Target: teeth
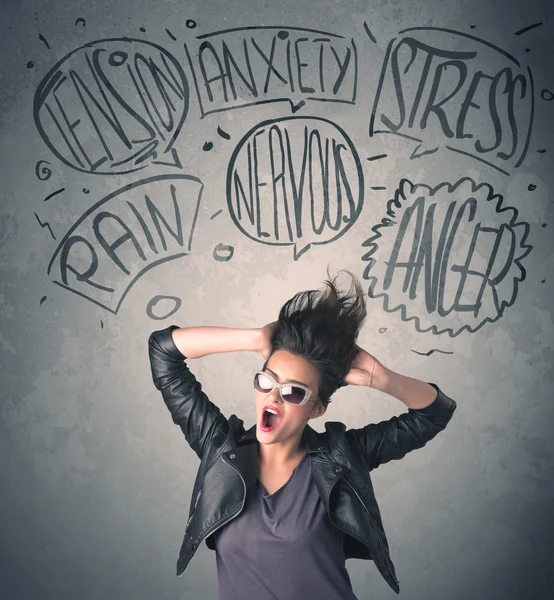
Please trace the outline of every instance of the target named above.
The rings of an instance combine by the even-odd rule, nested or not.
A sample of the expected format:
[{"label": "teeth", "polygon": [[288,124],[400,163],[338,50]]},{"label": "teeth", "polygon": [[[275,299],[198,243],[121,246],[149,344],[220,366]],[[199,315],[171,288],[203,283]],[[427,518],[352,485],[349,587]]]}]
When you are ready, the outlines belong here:
[{"label": "teeth", "polygon": [[275,410],[271,408],[267,407],[266,407],[265,411],[267,412],[271,412],[271,413],[276,415],[279,416],[279,413]]}]

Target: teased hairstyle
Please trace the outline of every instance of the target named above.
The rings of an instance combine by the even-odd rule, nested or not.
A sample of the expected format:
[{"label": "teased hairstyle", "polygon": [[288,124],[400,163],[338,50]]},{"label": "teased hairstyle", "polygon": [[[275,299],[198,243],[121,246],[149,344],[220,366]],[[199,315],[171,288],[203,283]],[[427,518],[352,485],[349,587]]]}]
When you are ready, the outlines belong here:
[{"label": "teased hairstyle", "polygon": [[[360,282],[351,272],[343,269],[352,276],[355,292],[341,296],[334,283],[337,277],[324,282],[328,287],[322,292],[318,290],[309,290],[298,293],[283,305],[279,314],[278,323],[271,340],[271,354],[280,349],[299,355],[309,361],[319,371],[319,399],[326,407],[333,393],[342,385],[357,351],[355,343],[366,315],[365,298]],[[264,363],[264,370],[269,359]]]}]

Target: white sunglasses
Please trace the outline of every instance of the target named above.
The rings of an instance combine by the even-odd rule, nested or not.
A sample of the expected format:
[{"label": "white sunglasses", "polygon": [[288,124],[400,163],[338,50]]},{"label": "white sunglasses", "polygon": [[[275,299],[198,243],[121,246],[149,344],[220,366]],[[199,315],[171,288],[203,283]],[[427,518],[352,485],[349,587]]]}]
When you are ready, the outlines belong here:
[{"label": "white sunglasses", "polygon": [[279,393],[282,400],[287,403],[297,406],[305,405],[308,401],[313,391],[306,386],[296,383],[286,383],[280,384],[268,373],[264,371],[254,371],[252,384],[253,390],[266,394],[270,393],[275,387],[279,387]]}]

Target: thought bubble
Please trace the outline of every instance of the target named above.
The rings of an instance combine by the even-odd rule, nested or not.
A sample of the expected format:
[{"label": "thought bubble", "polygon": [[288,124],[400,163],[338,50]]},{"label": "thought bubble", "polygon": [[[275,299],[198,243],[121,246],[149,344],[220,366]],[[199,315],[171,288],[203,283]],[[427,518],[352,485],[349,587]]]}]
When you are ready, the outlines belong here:
[{"label": "thought bubble", "polygon": [[33,112],[36,125],[41,136],[52,151],[63,163],[82,172],[102,174],[118,174],[134,172],[157,160],[179,166],[179,161],[172,146],[181,129],[188,111],[189,91],[185,73],[177,60],[161,46],[141,40],[126,38],[98,40],[72,51],[54,66],[42,80],[35,94]]},{"label": "thought bubble", "polygon": [[50,260],[47,272],[56,284],[116,314],[128,292],[144,273],[158,265],[184,256],[191,252],[192,242],[203,186],[200,180],[190,175],[162,175],[135,182],[111,193],[92,206],[80,217],[63,238]]},{"label": "thought bubble", "polygon": [[256,126],[247,133],[234,150],[227,172],[227,200],[229,212],[236,226],[248,237],[262,244],[281,246],[294,245],[294,261],[313,245],[330,243],[345,234],[359,216],[363,205],[363,174],[358,154],[351,141],[342,129],[330,121],[321,118],[292,116],[286,118],[267,121]]},{"label": "thought bubble", "polygon": [[502,205],[503,197],[495,193],[489,183],[478,184],[469,178],[464,178],[454,184],[442,183],[434,188],[423,184],[414,185],[404,178],[387,207],[387,216],[371,229],[375,232],[363,245],[370,250],[361,258],[368,262],[362,276],[369,281],[368,295],[373,298],[383,298],[384,311],[399,314],[402,321],[413,321],[417,331],[456,336],[464,331],[475,332],[487,323],[497,321],[516,300],[519,283],[526,278],[522,260],[531,252],[532,246],[525,243],[529,232],[529,224],[518,220],[518,210]]},{"label": "thought bubble", "polygon": [[510,168],[519,167],[527,154],[533,123],[534,105],[533,77],[529,68],[522,67],[517,59],[489,42],[464,33],[433,27],[414,27],[403,31],[389,43],[377,89],[369,127],[370,136],[381,133],[395,134],[416,142],[411,158],[418,158],[442,148],[474,158],[506,174]]},{"label": "thought bubble", "polygon": [[197,44],[185,43],[185,49],[194,81],[202,118],[213,113],[273,102],[288,102],[293,112],[305,105],[307,101],[326,101],[355,104],[357,92],[358,66],[357,50],[354,42],[334,33],[297,27],[247,26],[200,35]]}]

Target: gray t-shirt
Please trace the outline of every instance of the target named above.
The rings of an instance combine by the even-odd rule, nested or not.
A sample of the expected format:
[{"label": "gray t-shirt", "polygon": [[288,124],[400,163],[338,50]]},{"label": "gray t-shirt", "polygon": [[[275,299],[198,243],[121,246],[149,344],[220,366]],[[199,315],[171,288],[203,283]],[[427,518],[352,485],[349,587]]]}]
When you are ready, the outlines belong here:
[{"label": "gray t-shirt", "polygon": [[273,494],[269,495],[258,479],[254,492],[248,496],[243,510],[240,515],[216,532],[215,538],[220,600],[304,600],[311,597],[320,600],[356,600],[345,564],[343,545],[344,534],[330,522],[312,477],[310,460],[306,454],[294,470],[288,482]]}]

